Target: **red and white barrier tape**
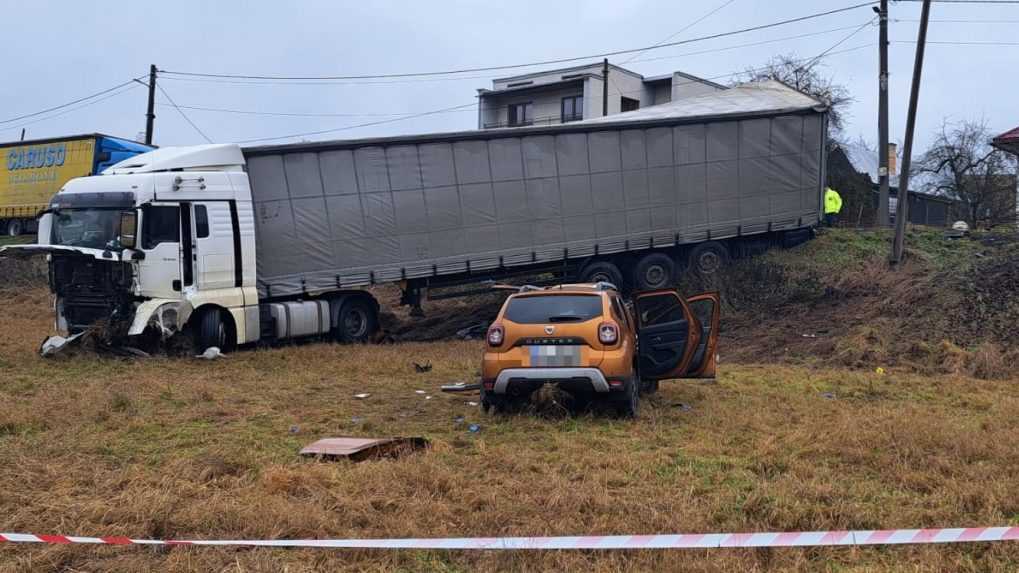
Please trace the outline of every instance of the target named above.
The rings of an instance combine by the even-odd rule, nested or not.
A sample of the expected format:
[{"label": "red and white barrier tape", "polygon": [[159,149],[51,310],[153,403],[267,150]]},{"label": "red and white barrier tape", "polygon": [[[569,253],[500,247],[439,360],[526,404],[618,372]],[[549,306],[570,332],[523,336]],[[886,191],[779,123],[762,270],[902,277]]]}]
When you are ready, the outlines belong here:
[{"label": "red and white barrier tape", "polygon": [[913,544],[931,544],[1019,540],[1019,527],[981,527],[972,528],[910,529],[838,531],[738,533],[590,536],[397,539],[358,539],[230,540],[176,540],[134,539],[123,537],[89,537],[0,533],[0,542],[62,544],[236,546],[329,548],[486,550],[619,549],[650,549],[845,546]]}]

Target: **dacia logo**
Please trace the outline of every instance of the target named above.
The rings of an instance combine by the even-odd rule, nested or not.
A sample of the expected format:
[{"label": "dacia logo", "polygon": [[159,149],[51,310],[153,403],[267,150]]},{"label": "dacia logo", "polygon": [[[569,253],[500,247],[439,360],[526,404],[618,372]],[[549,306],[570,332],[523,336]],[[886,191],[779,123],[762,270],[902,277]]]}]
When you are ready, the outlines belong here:
[{"label": "dacia logo", "polygon": [[551,325],[549,325],[544,327],[544,331],[546,335],[551,335],[555,332],[555,327]]},{"label": "dacia logo", "polygon": [[64,143],[29,147],[14,148],[7,153],[6,162],[8,171],[57,166],[62,166],[66,159],[66,147]]}]

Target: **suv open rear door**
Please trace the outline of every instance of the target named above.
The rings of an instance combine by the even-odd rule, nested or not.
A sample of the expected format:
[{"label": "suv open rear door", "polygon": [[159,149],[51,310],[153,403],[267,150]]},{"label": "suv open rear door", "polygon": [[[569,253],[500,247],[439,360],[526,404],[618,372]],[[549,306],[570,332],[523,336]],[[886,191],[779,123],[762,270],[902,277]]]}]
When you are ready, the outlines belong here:
[{"label": "suv open rear door", "polygon": [[713,378],[715,374],[717,357],[717,346],[720,322],[720,296],[718,292],[705,292],[686,299],[687,304],[696,318],[701,324],[701,338],[684,378]]},{"label": "suv open rear door", "polygon": [[676,290],[665,289],[638,293],[633,297],[638,323],[638,343],[641,377],[648,380],[657,380],[679,378],[709,378],[714,376],[720,306],[718,293],[706,293],[685,299]]},{"label": "suv open rear door", "polygon": [[689,368],[700,342],[703,329],[686,302],[676,290],[664,289],[637,293],[634,298],[638,327],[639,371],[642,378],[649,380],[657,380],[682,377]]}]

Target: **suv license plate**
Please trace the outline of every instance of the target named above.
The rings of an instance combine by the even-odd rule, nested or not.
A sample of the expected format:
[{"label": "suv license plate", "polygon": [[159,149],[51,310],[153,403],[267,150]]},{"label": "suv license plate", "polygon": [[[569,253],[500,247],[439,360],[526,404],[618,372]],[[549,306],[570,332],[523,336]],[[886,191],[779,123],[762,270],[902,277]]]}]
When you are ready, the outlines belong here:
[{"label": "suv license plate", "polygon": [[562,346],[542,345],[529,345],[530,361],[532,367],[566,367],[579,366],[581,361],[581,350],[579,346],[571,345]]}]

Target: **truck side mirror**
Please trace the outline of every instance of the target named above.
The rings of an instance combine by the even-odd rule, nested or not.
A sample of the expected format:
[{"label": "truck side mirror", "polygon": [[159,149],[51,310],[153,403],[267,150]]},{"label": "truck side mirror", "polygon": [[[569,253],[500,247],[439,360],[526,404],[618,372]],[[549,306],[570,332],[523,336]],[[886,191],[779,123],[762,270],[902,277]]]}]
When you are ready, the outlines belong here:
[{"label": "truck side mirror", "polygon": [[136,211],[123,211],[120,216],[120,246],[126,249],[135,249],[137,242],[137,215]]}]

